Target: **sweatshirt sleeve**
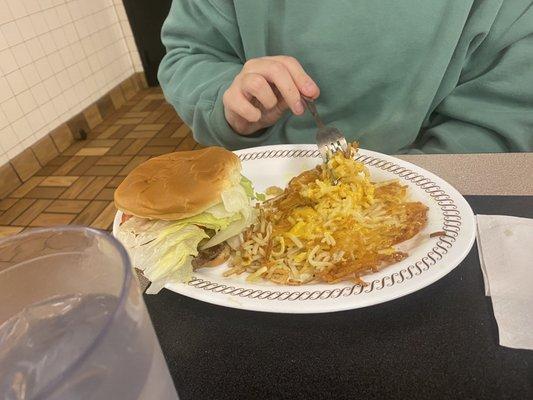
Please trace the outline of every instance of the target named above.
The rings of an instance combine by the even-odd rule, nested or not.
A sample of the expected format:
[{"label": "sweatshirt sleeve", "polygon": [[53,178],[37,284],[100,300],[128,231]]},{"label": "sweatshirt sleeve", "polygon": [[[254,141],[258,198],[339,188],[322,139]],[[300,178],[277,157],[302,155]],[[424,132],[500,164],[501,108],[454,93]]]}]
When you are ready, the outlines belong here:
[{"label": "sweatshirt sleeve", "polygon": [[429,127],[422,131],[412,152],[434,153],[439,152],[457,153],[533,151],[533,6],[531,1],[518,1],[504,1],[490,29],[480,42],[479,34],[473,41],[480,43],[478,47],[466,53],[464,66],[456,86],[436,108],[431,118]]},{"label": "sweatshirt sleeve", "polygon": [[237,135],[228,124],[224,115],[222,96],[242,67],[245,59],[232,1],[190,0],[173,0],[171,10],[162,27],[162,40],[167,52],[159,67],[158,78],[166,99],[175,109],[184,122],[191,127],[195,139],[205,145],[219,145],[232,149],[253,146],[265,139],[261,137],[245,137]]}]

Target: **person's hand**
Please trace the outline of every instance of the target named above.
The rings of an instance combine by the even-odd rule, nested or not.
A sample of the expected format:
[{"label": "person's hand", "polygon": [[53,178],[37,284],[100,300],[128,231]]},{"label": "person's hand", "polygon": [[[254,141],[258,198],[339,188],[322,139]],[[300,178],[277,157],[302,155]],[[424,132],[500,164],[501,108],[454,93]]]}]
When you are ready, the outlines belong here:
[{"label": "person's hand", "polygon": [[227,121],[234,131],[241,135],[249,135],[274,124],[288,108],[296,115],[304,114],[304,105],[301,99],[301,94],[314,99],[319,96],[319,88],[304,70],[300,64],[295,58],[287,56],[272,56],[252,59],[246,62],[241,70],[223,96],[224,112]]}]

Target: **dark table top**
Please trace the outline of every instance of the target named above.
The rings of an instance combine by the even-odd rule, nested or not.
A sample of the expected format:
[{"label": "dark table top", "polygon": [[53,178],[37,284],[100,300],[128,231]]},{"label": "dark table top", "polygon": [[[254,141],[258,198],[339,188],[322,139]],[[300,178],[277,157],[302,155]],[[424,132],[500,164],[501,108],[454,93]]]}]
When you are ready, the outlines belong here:
[{"label": "dark table top", "polygon": [[[205,303],[165,290],[155,296],[144,295],[147,305],[181,400],[198,399],[509,399],[533,399],[533,351],[511,349],[499,346],[497,326],[493,314],[490,298],[485,297],[477,251],[474,247],[463,263],[439,281],[411,295],[379,305],[350,311],[310,315],[296,315],[261,313],[226,308]],[[509,215],[533,217],[533,197],[491,196],[468,196],[468,200],[476,213]]]}]

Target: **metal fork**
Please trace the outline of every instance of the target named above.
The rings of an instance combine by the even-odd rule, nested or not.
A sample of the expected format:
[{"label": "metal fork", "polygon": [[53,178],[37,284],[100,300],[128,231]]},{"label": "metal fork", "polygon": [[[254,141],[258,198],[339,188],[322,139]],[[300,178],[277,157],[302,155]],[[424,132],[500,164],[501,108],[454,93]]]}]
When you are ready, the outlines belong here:
[{"label": "metal fork", "polygon": [[321,119],[318,113],[313,99],[303,96],[301,96],[307,108],[312,115],[318,128],[316,135],[316,140],[319,151],[325,163],[327,163],[333,154],[338,151],[343,151],[346,155],[348,151],[347,142],[343,134],[337,128],[325,125]]}]

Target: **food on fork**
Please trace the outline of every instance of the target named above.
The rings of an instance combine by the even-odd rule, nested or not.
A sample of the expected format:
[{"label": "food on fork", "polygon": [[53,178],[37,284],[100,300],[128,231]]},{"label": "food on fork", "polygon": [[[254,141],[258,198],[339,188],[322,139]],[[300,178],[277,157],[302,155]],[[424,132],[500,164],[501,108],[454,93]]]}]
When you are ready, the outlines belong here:
[{"label": "food on fork", "polygon": [[220,147],[209,147],[201,150],[176,152],[153,158],[139,165],[124,180],[114,193],[115,206],[124,213],[116,235],[127,249],[132,259],[133,265],[143,270],[144,275],[152,282],[146,293],[156,293],[168,283],[186,282],[191,278],[193,268],[219,265],[226,261],[230,254],[227,241],[235,240],[241,232],[253,222],[254,209],[251,204],[254,194],[251,182],[241,175],[241,162],[235,154]]},{"label": "food on fork", "polygon": [[[396,249],[396,245],[415,236],[426,226],[428,208],[422,203],[408,200],[408,188],[396,180],[373,182],[365,165],[355,160],[357,145],[350,145],[349,154],[338,152],[331,157],[326,165],[322,164],[293,178],[282,194],[263,203],[259,209],[258,220],[242,234],[242,244],[235,254],[232,265],[225,275],[248,273],[247,280],[252,282],[263,279],[279,284],[298,285],[314,282],[334,283],[345,280],[363,284],[362,276],[375,272],[388,265],[401,261],[407,254]],[[331,181],[328,169],[332,171],[337,180],[335,184]]]}]

